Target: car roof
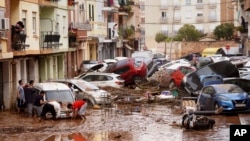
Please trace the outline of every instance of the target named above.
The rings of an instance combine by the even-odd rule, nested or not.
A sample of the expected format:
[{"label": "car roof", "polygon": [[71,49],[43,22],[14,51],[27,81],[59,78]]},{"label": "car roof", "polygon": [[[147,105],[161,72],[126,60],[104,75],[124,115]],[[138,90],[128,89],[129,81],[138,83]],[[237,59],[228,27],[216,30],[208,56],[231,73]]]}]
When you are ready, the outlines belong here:
[{"label": "car roof", "polygon": [[46,91],[57,90],[70,90],[70,89],[66,84],[55,82],[44,82],[40,83],[36,83],[35,82],[34,87],[39,89],[42,90]]}]

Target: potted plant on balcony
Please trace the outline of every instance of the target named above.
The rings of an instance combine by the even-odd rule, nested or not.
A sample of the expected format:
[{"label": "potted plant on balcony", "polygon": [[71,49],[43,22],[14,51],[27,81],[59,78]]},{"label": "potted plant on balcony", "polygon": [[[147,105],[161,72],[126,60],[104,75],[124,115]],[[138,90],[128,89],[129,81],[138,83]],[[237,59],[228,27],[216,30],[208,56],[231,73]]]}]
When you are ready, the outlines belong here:
[{"label": "potted plant on balcony", "polygon": [[71,28],[68,32],[69,45],[70,47],[74,47],[76,40],[76,39],[77,33],[76,35],[77,29],[73,28]]}]

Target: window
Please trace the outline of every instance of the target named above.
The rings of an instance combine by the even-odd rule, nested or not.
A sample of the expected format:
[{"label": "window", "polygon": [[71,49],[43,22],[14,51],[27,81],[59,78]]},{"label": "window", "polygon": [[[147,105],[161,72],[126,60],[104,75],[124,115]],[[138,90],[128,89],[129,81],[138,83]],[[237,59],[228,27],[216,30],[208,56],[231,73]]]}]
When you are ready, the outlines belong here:
[{"label": "window", "polygon": [[191,0],[186,0],[186,5],[191,5]]},{"label": "window", "polygon": [[197,17],[203,17],[203,13],[197,13]]},{"label": "window", "polygon": [[167,13],[165,12],[161,12],[162,16],[162,18],[166,18],[167,17]]},{"label": "window", "polygon": [[210,0],[210,4],[215,4],[216,2],[216,0]]},{"label": "window", "polygon": [[165,35],[168,35],[168,26],[167,25],[163,25],[161,28],[161,32]]},{"label": "window", "polygon": [[63,34],[66,35],[67,31],[68,28],[67,28],[65,24],[66,22],[66,16],[63,16]]},{"label": "window", "polygon": [[167,8],[167,0],[161,0],[161,7],[163,8]]},{"label": "window", "polygon": [[180,7],[180,2],[177,0],[174,1],[174,6],[176,7]]},{"label": "window", "polygon": [[36,21],[37,14],[38,13],[34,12],[32,14],[32,25],[33,35],[36,35],[36,26],[37,22]]},{"label": "window", "polygon": [[203,0],[197,0],[197,4],[202,4],[203,2]]},{"label": "window", "polygon": [[27,33],[27,29],[28,29],[26,25],[27,25],[26,21],[27,17],[27,12],[28,11],[24,10],[22,12],[22,21],[25,27],[24,30],[25,33]]},{"label": "window", "polygon": [[216,11],[215,10],[211,10],[210,13],[210,19],[216,19]]},{"label": "window", "polygon": [[60,27],[59,23],[60,15],[56,15],[56,25],[55,30],[58,34],[59,32],[59,25]]},{"label": "window", "polygon": [[187,19],[193,18],[192,17],[191,11],[186,11],[185,16]]},{"label": "window", "polygon": [[94,5],[89,4],[89,19],[90,21],[94,21]]}]

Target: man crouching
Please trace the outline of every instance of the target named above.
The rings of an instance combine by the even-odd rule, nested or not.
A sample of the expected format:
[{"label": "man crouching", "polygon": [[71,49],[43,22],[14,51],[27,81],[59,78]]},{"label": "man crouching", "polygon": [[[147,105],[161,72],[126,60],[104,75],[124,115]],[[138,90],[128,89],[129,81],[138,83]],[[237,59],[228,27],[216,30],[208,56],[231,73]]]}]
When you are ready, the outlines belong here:
[{"label": "man crouching", "polygon": [[44,119],[46,119],[46,115],[48,112],[52,114],[52,119],[54,120],[59,118],[60,116],[62,102],[54,101],[48,101],[50,102],[46,102],[43,106],[41,114],[41,116],[40,121],[41,119],[41,118]]},{"label": "man crouching", "polygon": [[71,104],[70,102],[67,106],[67,108],[74,110],[73,111],[73,117],[71,118],[75,119],[78,117],[76,116],[80,116],[82,119],[86,120],[85,113],[87,107],[87,103],[84,99],[82,100],[77,100]]}]

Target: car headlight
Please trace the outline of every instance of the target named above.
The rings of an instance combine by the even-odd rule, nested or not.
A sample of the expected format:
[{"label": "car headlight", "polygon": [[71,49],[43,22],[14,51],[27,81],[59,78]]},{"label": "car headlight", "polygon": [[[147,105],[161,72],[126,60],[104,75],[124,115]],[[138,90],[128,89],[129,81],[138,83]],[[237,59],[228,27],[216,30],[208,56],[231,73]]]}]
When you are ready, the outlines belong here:
[{"label": "car headlight", "polygon": [[218,96],[217,99],[221,101],[230,101],[232,100],[224,96]]}]

